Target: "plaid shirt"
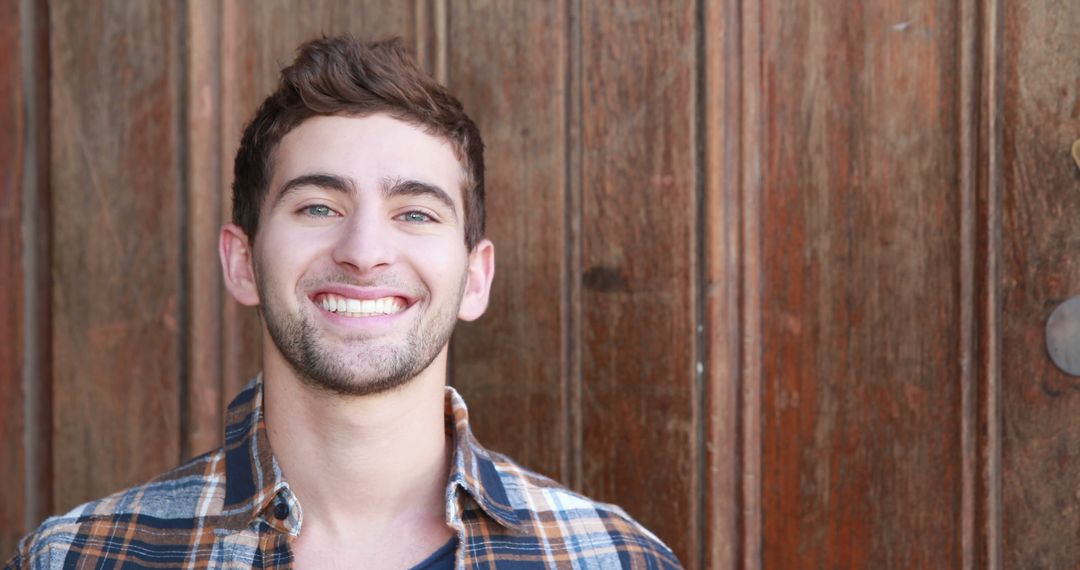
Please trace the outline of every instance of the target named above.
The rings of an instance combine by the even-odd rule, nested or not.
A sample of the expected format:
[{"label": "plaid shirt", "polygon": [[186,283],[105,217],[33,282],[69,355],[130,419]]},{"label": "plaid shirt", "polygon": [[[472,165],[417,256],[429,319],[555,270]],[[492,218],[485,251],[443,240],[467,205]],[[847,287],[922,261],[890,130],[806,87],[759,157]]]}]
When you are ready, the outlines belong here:
[{"label": "plaid shirt", "polygon": [[[263,417],[261,377],[257,377],[229,405],[224,447],[199,457],[147,483],[78,507],[65,515],[51,518],[20,543],[19,550],[5,569],[132,568],[292,568],[290,541],[300,534],[302,511],[271,452]],[[466,405],[454,389],[447,387],[446,430],[454,436],[454,452],[446,493],[446,521],[460,539],[456,556],[457,568],[680,568],[678,560],[662,542],[617,507],[593,502],[480,446],[469,429]]]}]

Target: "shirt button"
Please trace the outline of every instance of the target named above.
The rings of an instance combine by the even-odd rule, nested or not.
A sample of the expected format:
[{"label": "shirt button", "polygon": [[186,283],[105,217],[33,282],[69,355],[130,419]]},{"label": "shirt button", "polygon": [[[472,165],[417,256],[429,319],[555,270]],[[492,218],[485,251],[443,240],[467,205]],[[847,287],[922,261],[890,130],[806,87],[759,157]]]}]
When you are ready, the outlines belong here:
[{"label": "shirt button", "polygon": [[276,503],[274,507],[274,516],[279,520],[284,520],[288,518],[290,514],[290,510],[288,504],[283,501]]}]

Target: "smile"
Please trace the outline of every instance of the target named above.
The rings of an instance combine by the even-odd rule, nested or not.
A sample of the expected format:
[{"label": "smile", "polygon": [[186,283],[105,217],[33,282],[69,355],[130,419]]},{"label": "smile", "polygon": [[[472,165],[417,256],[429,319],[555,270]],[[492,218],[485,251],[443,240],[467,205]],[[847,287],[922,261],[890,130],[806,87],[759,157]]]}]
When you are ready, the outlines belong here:
[{"label": "smile", "polygon": [[345,317],[366,317],[396,314],[406,309],[406,303],[402,298],[393,296],[374,299],[354,299],[330,293],[323,293],[316,296],[314,301],[325,310]]}]

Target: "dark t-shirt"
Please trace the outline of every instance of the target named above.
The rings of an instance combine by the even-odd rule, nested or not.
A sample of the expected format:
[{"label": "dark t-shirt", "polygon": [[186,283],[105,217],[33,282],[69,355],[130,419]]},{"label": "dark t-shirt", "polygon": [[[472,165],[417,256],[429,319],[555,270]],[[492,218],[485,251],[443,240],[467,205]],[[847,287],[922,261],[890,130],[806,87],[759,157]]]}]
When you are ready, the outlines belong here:
[{"label": "dark t-shirt", "polygon": [[444,545],[437,550],[424,560],[410,570],[453,570],[455,563],[455,555],[458,544],[458,539],[456,535]]}]

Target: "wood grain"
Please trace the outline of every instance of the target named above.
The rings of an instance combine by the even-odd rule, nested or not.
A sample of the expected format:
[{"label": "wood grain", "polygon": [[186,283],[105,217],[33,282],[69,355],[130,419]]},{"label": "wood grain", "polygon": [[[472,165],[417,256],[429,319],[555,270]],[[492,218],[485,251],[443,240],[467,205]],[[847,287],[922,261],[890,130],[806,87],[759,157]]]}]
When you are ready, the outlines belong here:
[{"label": "wood grain", "polygon": [[20,51],[25,67],[21,88],[25,103],[23,119],[23,197],[21,217],[22,234],[27,237],[22,244],[23,270],[6,274],[10,279],[23,279],[24,285],[11,285],[16,289],[23,286],[23,313],[26,317],[22,337],[25,414],[23,443],[25,447],[23,458],[26,463],[26,487],[23,492],[25,515],[23,526],[27,531],[53,511],[52,412],[51,313],[50,299],[51,279],[51,233],[49,147],[49,68],[49,22],[47,5],[22,2],[20,9],[22,44]]},{"label": "wood grain", "polygon": [[237,306],[220,287],[216,229],[229,215],[232,162],[242,129],[304,39],[346,31],[370,37],[403,35],[427,67],[461,97],[488,140],[489,235],[496,243],[498,270],[489,315],[460,328],[452,346],[451,379],[467,396],[480,440],[596,498],[620,504],[669,543],[689,568],[891,567],[1080,567],[1080,471],[1079,382],[1054,368],[1045,353],[1044,322],[1055,306],[1080,291],[1080,172],[1068,152],[1080,134],[1080,5],[1064,0],[1037,5],[989,0],[835,3],[705,1],[656,3],[320,0],[299,4],[287,0],[167,3],[108,0],[33,2],[0,3],[0,479],[0,556],[6,556],[30,522],[158,473],[218,443],[223,406],[260,367],[261,328],[255,311]]},{"label": "wood grain", "polygon": [[975,289],[977,360],[976,374],[978,390],[976,443],[978,475],[975,488],[974,536],[975,562],[983,569],[1000,570],[1003,557],[1002,517],[1002,371],[1001,362],[1003,326],[1001,265],[1002,261],[1002,108],[1001,85],[1002,9],[1000,0],[982,0],[973,7],[980,15],[978,22],[980,76],[977,177],[975,186],[977,219],[975,226],[976,247],[975,254],[977,281]]},{"label": "wood grain", "polygon": [[217,248],[224,204],[230,194],[229,188],[223,185],[223,171],[221,115],[221,4],[216,2],[192,2],[187,4],[186,92],[183,105],[186,122],[186,151],[184,200],[186,218],[184,291],[185,331],[187,347],[183,383],[183,418],[181,452],[184,457],[197,455],[219,446],[222,442],[224,403],[229,395],[223,394],[222,307],[225,300]]},{"label": "wood grain", "polygon": [[735,563],[744,570],[759,570],[763,562],[763,499],[762,487],[764,476],[762,427],[763,417],[763,348],[765,344],[762,306],[764,266],[762,231],[766,215],[762,208],[766,168],[769,164],[768,92],[765,88],[767,51],[763,15],[767,7],[758,3],[738,4],[739,22],[739,105],[736,112],[740,122],[740,140],[725,142],[739,145],[740,244],[739,351],[738,413],[742,414],[735,426],[739,430],[737,467],[740,476],[737,527],[741,549]]},{"label": "wood grain", "polygon": [[668,543],[689,567],[697,566],[696,523],[700,506],[696,500],[699,457],[695,416],[695,308],[696,226],[695,63],[694,14],[691,3],[634,3],[617,7],[591,2],[581,3],[582,151],[581,249],[582,269],[582,430],[583,491],[594,498],[621,504]]},{"label": "wood grain", "polygon": [[28,488],[24,439],[26,402],[23,383],[24,347],[26,328],[24,317],[24,247],[22,235],[24,158],[27,152],[27,136],[23,114],[24,94],[22,60],[22,34],[27,33],[21,26],[19,4],[12,2],[0,4],[0,274],[5,276],[4,286],[0,288],[0,480],[5,482],[0,488],[0,558],[14,550],[20,536],[25,532],[26,505],[25,495]]},{"label": "wood grain", "polygon": [[452,345],[452,380],[470,404],[473,429],[485,445],[508,454],[529,467],[566,482],[569,471],[569,409],[565,382],[567,368],[566,199],[566,5],[562,2],[530,3],[457,2],[450,6],[448,35],[452,43],[448,64],[449,89],[459,97],[480,128],[486,144],[488,237],[496,244],[496,276],[490,307],[481,322],[459,325]]},{"label": "wood grain", "polygon": [[1080,134],[1080,60],[1076,57],[1080,38],[1080,4],[1055,0],[1040,6],[1003,2],[1001,125],[1002,130],[1001,331],[1003,567],[1059,568],[1080,566],[1080,545],[1074,540],[1080,521],[1080,425],[1074,420],[1080,412],[1080,381],[1059,371],[1050,361],[1045,348],[1045,323],[1054,307],[1080,292],[1080,172],[1070,156],[1070,147]]},{"label": "wood grain", "polygon": [[875,568],[952,567],[960,564],[961,431],[960,346],[961,199],[957,189],[956,14],[952,5],[928,2],[839,5],[827,2],[792,4],[765,2],[761,10],[761,90],[764,137],[762,144],[761,228],[762,426],[763,567],[770,568],[815,567]]},{"label": "wood grain", "polygon": [[742,169],[740,159],[742,86],[739,41],[740,23],[736,4],[731,1],[705,3],[703,28],[707,31],[704,38],[703,85],[705,105],[698,111],[703,114],[704,184],[705,201],[704,246],[704,323],[704,393],[694,397],[704,399],[706,454],[702,459],[705,463],[701,568],[740,568],[745,552],[740,528],[744,522],[740,487],[744,460],[740,423],[746,418],[742,411],[741,341],[743,337],[740,306],[743,253],[740,240],[742,208],[740,197]]},{"label": "wood grain", "polygon": [[963,568],[1001,569],[1001,439],[1001,284],[1000,280],[1001,244],[1001,118],[1000,110],[1001,12],[999,0],[968,0],[960,4],[961,76],[960,141],[961,165],[960,188],[965,204],[961,224],[964,235],[963,268],[961,275],[962,315],[963,435],[964,463],[962,503],[964,546]]},{"label": "wood grain", "polygon": [[53,491],[58,511],[127,486],[172,467],[179,458],[179,247],[179,208],[178,117],[180,64],[178,14],[168,3],[130,3],[117,0],[54,4],[51,8],[52,134],[53,289],[54,419],[54,460],[58,466]]}]

